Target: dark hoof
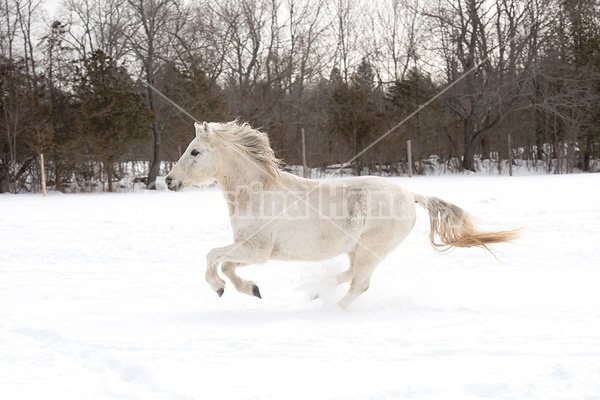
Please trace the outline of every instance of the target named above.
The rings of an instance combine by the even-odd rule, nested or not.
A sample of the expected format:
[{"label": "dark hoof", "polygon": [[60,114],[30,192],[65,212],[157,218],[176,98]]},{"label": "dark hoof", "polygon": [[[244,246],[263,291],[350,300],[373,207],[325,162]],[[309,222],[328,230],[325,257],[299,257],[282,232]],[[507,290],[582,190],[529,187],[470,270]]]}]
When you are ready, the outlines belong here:
[{"label": "dark hoof", "polygon": [[217,293],[219,297],[223,297],[222,296],[224,293],[224,288],[218,288],[220,289],[216,290],[216,294]]},{"label": "dark hoof", "polygon": [[252,288],[252,294],[260,299],[262,299],[259,289],[257,285],[253,285]]}]

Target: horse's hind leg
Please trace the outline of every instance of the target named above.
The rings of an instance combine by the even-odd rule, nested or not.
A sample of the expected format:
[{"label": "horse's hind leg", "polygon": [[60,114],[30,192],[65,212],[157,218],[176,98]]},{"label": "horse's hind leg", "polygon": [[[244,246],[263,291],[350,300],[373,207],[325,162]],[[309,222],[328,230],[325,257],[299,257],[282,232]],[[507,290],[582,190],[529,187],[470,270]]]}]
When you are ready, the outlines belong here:
[{"label": "horse's hind leg", "polygon": [[243,293],[261,298],[261,296],[257,285],[253,282],[245,280],[238,276],[235,271],[239,267],[248,265],[248,264],[232,262],[223,262],[222,267],[221,266],[222,271],[232,283],[236,290]]},{"label": "horse's hind leg", "polygon": [[380,256],[372,250],[363,245],[359,244],[355,252],[354,259],[351,268],[352,276],[349,290],[346,295],[342,298],[338,304],[340,307],[345,309],[363,293],[369,289],[371,277],[375,269],[381,260]]}]

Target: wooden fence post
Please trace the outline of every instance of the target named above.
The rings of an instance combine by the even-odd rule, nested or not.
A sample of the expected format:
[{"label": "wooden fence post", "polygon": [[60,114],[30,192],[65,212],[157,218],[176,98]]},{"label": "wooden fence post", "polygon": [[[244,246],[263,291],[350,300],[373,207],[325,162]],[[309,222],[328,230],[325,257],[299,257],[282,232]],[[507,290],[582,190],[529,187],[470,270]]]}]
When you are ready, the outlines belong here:
[{"label": "wooden fence post", "polygon": [[508,151],[509,171],[509,176],[513,177],[513,159],[512,154],[511,135],[509,131],[508,136]]},{"label": "wooden fence post", "polygon": [[40,162],[41,174],[41,178],[42,192],[43,196],[46,196],[46,186],[45,167],[44,157],[43,153],[40,153]]},{"label": "wooden fence post", "polygon": [[307,168],[306,153],[305,136],[305,132],[303,127],[301,130],[301,135],[302,155],[303,175],[304,178],[307,178]]},{"label": "wooden fence post", "polygon": [[413,173],[412,158],[411,145],[411,140],[408,140],[407,143],[407,148],[408,168],[408,176],[411,177],[412,177]]}]

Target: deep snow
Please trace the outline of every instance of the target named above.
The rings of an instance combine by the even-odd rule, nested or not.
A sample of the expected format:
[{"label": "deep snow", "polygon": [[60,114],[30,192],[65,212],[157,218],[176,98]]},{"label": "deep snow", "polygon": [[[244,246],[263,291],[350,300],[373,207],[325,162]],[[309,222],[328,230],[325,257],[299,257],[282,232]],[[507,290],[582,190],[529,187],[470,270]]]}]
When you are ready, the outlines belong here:
[{"label": "deep snow", "polygon": [[[205,255],[211,247],[229,244],[231,236],[225,203],[216,187],[179,193],[147,192],[130,194],[28,195],[0,195],[0,398],[5,399],[410,399],[600,399],[600,175],[498,177],[460,176],[397,178],[392,180],[422,194],[434,195],[462,206],[478,218],[483,229],[525,228],[519,243],[494,246],[500,261],[480,249],[462,249],[438,256],[427,243],[428,221],[425,211],[419,208],[417,225],[407,240],[376,269],[371,288],[345,312],[334,306],[347,287],[330,288],[330,278],[346,266],[345,256],[319,263],[272,262],[243,269],[240,274],[259,283],[263,300],[239,294],[229,286],[221,299],[204,282]],[[309,300],[316,291],[323,295],[320,300]]]}]

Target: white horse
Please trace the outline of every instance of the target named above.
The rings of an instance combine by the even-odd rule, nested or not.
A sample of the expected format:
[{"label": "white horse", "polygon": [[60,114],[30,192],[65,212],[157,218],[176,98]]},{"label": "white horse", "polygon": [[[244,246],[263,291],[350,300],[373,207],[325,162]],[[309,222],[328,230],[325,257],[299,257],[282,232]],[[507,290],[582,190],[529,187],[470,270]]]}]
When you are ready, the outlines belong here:
[{"label": "white horse", "polygon": [[233,244],[210,250],[207,256],[206,280],[219,297],[224,294],[225,282],[218,273],[218,266],[239,292],[261,298],[258,286],[253,282],[242,279],[235,273],[239,266],[264,263],[268,260],[325,260],[344,253],[349,255],[350,269],[336,276],[338,284],[350,281],[350,289],[338,304],[344,309],[368,288],[373,271],[382,260],[407,237],[414,225],[416,217],[415,202],[428,210],[431,225],[430,240],[436,250],[443,251],[456,247],[477,246],[487,248],[487,244],[514,240],[518,235],[517,231],[480,232],[476,229],[469,215],[459,207],[434,197],[427,197],[412,193],[385,179],[373,176],[317,180],[305,179],[281,170],[272,150],[267,135],[244,124],[235,122],[195,124],[196,136],[166,178],[168,189],[177,191],[208,180],[217,180],[227,202],[234,239]]}]

